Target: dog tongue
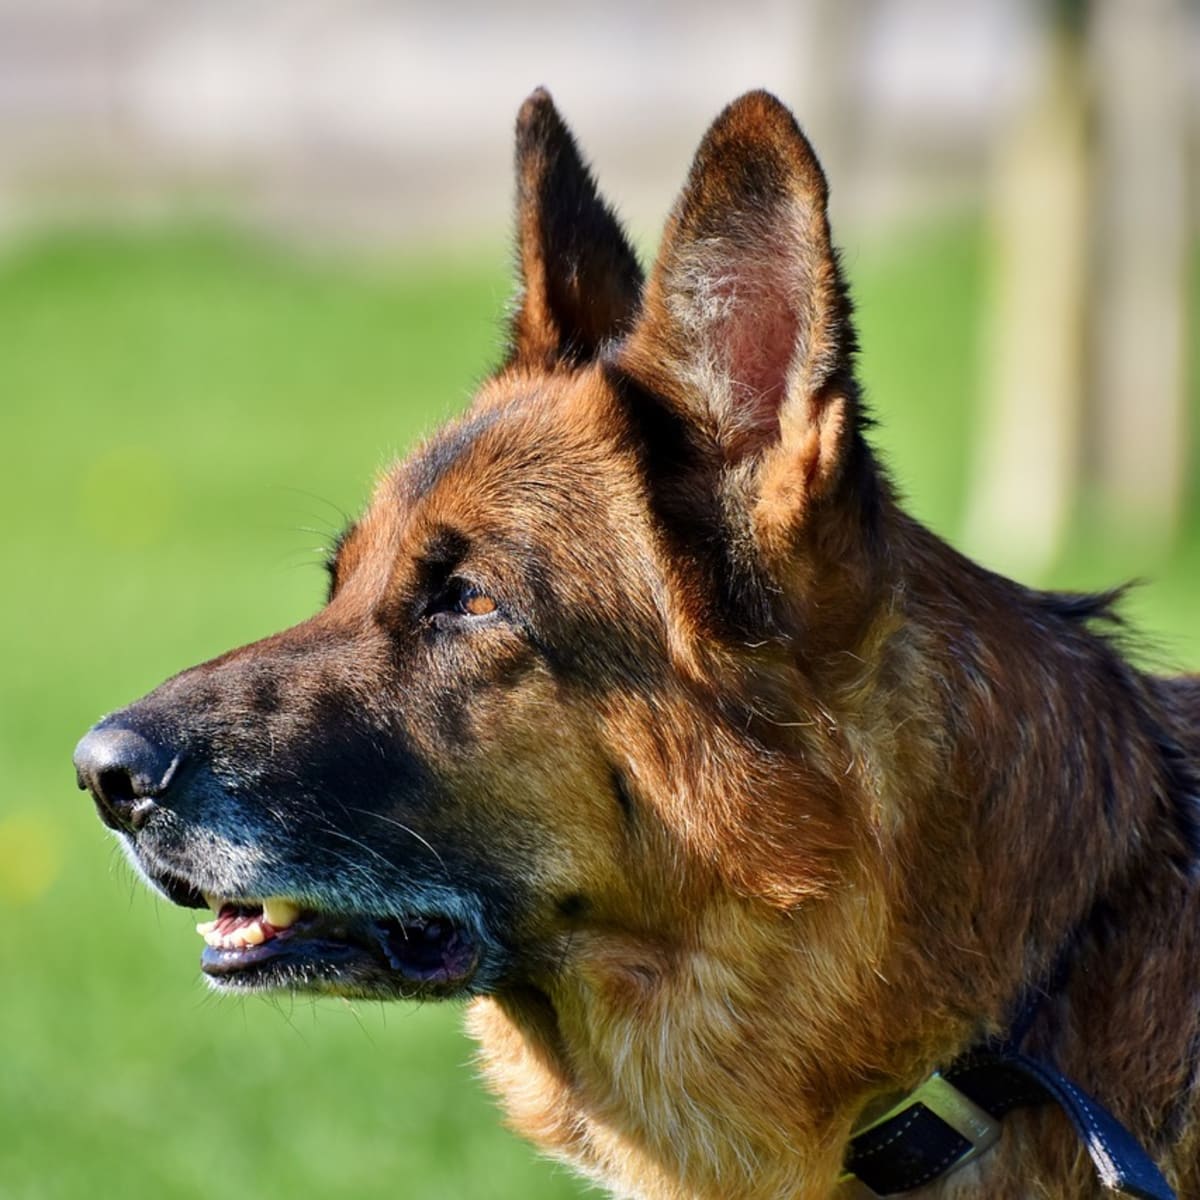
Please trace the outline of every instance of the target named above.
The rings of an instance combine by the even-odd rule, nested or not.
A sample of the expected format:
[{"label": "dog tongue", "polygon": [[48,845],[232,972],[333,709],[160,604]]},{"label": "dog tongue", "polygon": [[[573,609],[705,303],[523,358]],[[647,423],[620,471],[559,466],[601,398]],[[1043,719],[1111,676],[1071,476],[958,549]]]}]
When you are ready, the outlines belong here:
[{"label": "dog tongue", "polygon": [[220,903],[217,915],[212,921],[197,924],[196,930],[211,948],[233,950],[262,944],[291,926],[299,916],[299,907],[283,897],[272,897],[265,900],[260,907],[253,908],[228,902]]}]

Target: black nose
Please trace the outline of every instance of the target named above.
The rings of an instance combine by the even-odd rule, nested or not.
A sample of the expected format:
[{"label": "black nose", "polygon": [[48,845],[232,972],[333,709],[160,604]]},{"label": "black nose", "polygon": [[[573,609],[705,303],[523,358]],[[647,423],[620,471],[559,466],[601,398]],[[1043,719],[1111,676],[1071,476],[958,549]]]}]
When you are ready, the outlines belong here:
[{"label": "black nose", "polygon": [[141,733],[127,727],[101,724],[89,731],[77,745],[74,756],[79,786],[91,792],[102,820],[111,828],[133,832],[141,828],[166,790],[178,764],[178,755]]}]

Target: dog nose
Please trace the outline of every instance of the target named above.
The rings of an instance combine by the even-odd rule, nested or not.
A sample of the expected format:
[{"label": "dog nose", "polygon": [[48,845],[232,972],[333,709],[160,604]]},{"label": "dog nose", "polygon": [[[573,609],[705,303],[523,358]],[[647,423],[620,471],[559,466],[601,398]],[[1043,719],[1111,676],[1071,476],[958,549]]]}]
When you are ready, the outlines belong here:
[{"label": "dog nose", "polygon": [[77,745],[73,759],[80,788],[91,791],[102,821],[111,828],[131,832],[141,828],[166,790],[178,764],[178,756],[138,731],[119,725],[98,725],[88,732]]}]

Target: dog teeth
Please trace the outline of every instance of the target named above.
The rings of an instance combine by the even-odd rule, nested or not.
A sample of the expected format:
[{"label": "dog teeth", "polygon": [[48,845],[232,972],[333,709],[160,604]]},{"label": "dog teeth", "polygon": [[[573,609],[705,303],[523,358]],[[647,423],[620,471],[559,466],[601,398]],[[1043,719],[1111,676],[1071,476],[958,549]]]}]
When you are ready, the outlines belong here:
[{"label": "dog teeth", "polygon": [[239,926],[226,932],[221,932],[217,927],[217,922],[204,923],[197,926],[197,932],[202,935],[207,945],[216,949],[232,950],[260,945],[268,939],[268,933],[264,930],[260,921],[254,920],[247,924]]},{"label": "dog teeth", "polygon": [[244,910],[251,905],[240,903],[240,912],[228,902],[218,897],[208,897],[218,915],[214,919],[196,924],[196,931],[210,947],[223,950],[236,950],[261,945],[293,925],[300,915],[300,908],[288,899],[281,897],[270,897],[263,901],[261,915],[252,916]]},{"label": "dog teeth", "polygon": [[277,930],[290,927],[298,918],[300,910],[294,903],[282,897],[269,897],[263,901],[263,921]]}]

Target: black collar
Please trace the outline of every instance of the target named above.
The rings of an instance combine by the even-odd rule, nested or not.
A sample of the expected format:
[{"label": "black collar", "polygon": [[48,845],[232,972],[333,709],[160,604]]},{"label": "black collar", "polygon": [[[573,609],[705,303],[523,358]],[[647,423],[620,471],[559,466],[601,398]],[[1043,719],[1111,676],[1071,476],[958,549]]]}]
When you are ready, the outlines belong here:
[{"label": "black collar", "polygon": [[1031,1058],[1018,1049],[1029,1020],[1022,1019],[1011,1036],[972,1048],[943,1071],[936,1072],[900,1102],[855,1131],[845,1157],[839,1200],[868,1200],[905,1193],[924,1186],[985,1153],[999,1138],[1002,1118],[1015,1107],[1052,1102],[1058,1104],[1069,1118],[1093,1161],[1098,1178],[1108,1188],[1142,1200],[1175,1200],[1175,1195],[1163,1175],[1131,1133],[1102,1106],[1051,1065]]}]

